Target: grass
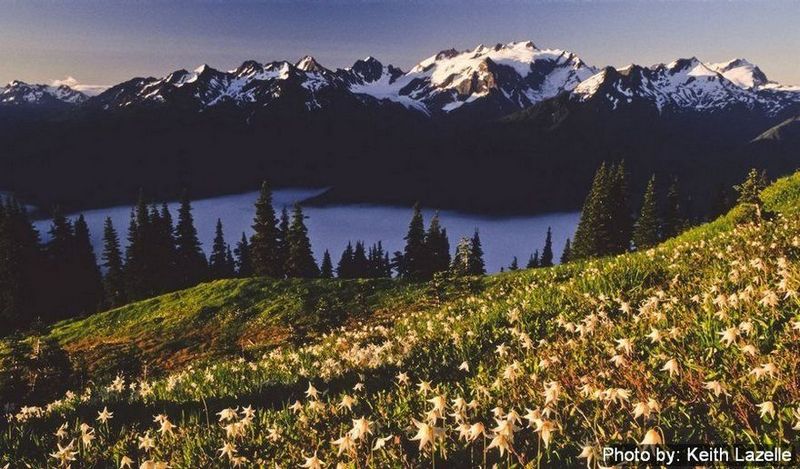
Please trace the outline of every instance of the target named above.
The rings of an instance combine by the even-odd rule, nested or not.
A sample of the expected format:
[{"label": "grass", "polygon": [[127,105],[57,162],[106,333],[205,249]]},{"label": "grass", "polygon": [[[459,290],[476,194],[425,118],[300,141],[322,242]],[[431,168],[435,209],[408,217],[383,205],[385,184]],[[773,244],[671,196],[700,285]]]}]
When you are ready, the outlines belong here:
[{"label": "grass", "polygon": [[[172,467],[313,467],[318,456],[328,466],[362,467],[597,466],[600,447],[613,443],[637,444],[642,441],[789,444],[800,438],[800,300],[800,218],[800,173],[778,180],[762,194],[772,218],[751,224],[743,207],[646,252],[473,279],[444,280],[422,286],[393,281],[268,281],[259,279],[216,282],[57,326],[50,332],[72,356],[99,357],[98,347],[134,346],[142,363],[165,362],[154,375],[124,368],[126,351],[95,370],[90,381],[55,401],[18,410],[0,437],[0,465],[58,466],[56,455],[74,457],[73,467],[118,467],[125,457],[143,466],[167,463]],[[115,415],[106,422],[98,421],[98,412],[106,408]],[[178,428],[164,430],[165,420]]]}]

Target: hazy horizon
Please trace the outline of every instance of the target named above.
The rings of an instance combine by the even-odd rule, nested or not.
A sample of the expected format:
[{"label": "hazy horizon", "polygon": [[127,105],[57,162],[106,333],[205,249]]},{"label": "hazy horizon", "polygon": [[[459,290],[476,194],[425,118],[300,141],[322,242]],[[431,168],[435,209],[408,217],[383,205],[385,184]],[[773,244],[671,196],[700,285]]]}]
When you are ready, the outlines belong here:
[{"label": "hazy horizon", "polygon": [[232,69],[248,58],[264,62],[275,60],[295,61],[307,53],[329,68],[345,67],[369,55],[405,69],[445,48],[470,49],[478,45],[530,40],[541,48],[569,49],[591,65],[620,67],[632,63],[648,65],[694,56],[708,63],[743,57],[758,65],[770,79],[786,84],[800,84],[800,67],[795,59],[800,48],[800,34],[794,26],[800,18],[800,4],[791,0],[755,1],[663,1],[623,0],[591,1],[436,1],[432,2],[364,0],[315,1],[175,2],[147,1],[124,3],[115,1],[23,2],[6,0],[0,23],[0,84],[16,79],[34,83],[51,83],[73,77],[68,84],[112,85],[135,76],[163,76],[179,68],[192,69],[205,62],[218,69]]}]

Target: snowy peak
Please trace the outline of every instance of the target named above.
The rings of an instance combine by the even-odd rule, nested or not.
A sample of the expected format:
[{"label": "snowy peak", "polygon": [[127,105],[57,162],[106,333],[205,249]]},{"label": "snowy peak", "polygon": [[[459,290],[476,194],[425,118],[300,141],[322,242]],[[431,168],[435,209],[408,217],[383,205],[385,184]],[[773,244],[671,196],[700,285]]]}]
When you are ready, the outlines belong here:
[{"label": "snowy peak", "polygon": [[307,72],[316,73],[322,73],[328,71],[317,62],[315,58],[309,55],[306,55],[295,64],[296,68],[303,71]]},{"label": "snowy peak", "polygon": [[88,99],[87,95],[71,88],[67,85],[53,86],[37,84],[30,84],[16,80],[11,82],[0,90],[0,105],[74,105],[82,103]]},{"label": "snowy peak", "polygon": [[584,81],[572,91],[572,100],[600,102],[612,110],[621,106],[638,105],[654,106],[659,112],[718,112],[736,108],[760,111],[773,115],[800,104],[800,95],[797,91],[771,83],[757,67],[743,60],[739,59],[719,64],[710,64],[693,57],[678,59],[668,64],[659,64],[649,67],[631,65],[617,70],[610,67]]},{"label": "snowy peak", "polygon": [[755,65],[744,59],[734,59],[727,62],[709,64],[709,67],[719,73],[727,79],[737,85],[744,88],[754,88],[766,85],[770,82],[761,69]]}]

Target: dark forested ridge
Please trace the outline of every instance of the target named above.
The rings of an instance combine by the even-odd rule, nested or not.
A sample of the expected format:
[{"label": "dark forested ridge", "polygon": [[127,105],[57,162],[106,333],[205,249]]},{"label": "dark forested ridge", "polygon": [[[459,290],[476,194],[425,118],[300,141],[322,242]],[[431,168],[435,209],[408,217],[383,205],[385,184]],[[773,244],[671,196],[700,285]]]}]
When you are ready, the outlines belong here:
[{"label": "dark forested ridge", "polygon": [[740,180],[750,166],[762,167],[771,175],[782,174],[797,166],[799,139],[756,137],[791,133],[768,130],[788,118],[733,110],[719,113],[661,113],[646,105],[611,111],[591,102],[577,102],[563,95],[501,119],[483,120],[478,117],[430,118],[397,104],[373,103],[339,99],[323,109],[308,111],[300,101],[263,109],[218,106],[200,111],[171,106],[144,106],[110,112],[96,107],[42,110],[0,108],[0,188],[13,191],[25,202],[45,209],[58,204],[66,210],[130,203],[140,187],[157,199],[176,198],[184,187],[198,198],[252,190],[267,177],[277,186],[331,187],[329,191],[306,202],[310,204],[360,203],[365,202],[409,205],[417,201],[426,206],[496,214],[573,210],[579,208],[587,185],[600,161],[626,160],[633,187],[641,191],[651,174],[680,177],[683,191],[695,198],[694,209],[703,214],[717,188]]}]

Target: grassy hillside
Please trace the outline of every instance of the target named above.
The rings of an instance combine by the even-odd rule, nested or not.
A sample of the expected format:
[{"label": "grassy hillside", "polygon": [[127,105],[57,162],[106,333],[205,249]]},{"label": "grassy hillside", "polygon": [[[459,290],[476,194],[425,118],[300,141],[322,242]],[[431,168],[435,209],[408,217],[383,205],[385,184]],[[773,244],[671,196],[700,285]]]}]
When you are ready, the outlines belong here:
[{"label": "grassy hillside", "polygon": [[[800,300],[800,173],[776,182],[762,194],[771,218],[753,225],[743,207],[649,251],[583,263],[426,285],[408,285],[396,282],[271,282],[255,280],[217,282],[57,326],[50,333],[71,356],[95,362],[115,348],[122,352],[86,369],[93,379],[53,403],[17,410],[0,438],[0,463],[58,466],[58,457],[76,467],[117,467],[129,458],[134,465],[166,463],[175,468],[216,467],[316,467],[319,458],[328,468],[340,463],[353,467],[532,465],[545,466],[596,465],[599,448],[606,444],[650,442],[789,443],[800,439]],[[124,363],[130,355],[160,371],[147,375]]]}]

